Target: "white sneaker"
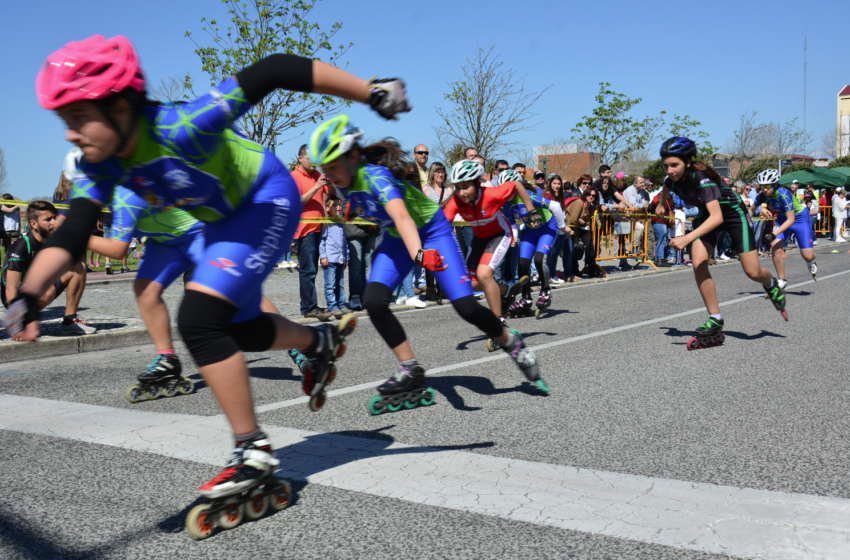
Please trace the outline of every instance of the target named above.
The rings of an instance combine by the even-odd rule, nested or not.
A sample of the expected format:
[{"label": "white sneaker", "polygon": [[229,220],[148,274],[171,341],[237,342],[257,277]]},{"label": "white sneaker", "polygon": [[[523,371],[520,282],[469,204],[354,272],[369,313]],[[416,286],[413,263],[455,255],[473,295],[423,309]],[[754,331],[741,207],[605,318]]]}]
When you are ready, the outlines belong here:
[{"label": "white sneaker", "polygon": [[554,278],[550,280],[550,282],[551,285],[561,285],[565,283],[565,281],[557,277]]},{"label": "white sneaker", "polygon": [[80,335],[89,334],[93,334],[97,332],[97,328],[92,327],[78,317],[76,317],[71,324],[61,324],[60,331],[64,334]]},{"label": "white sneaker", "polygon": [[105,265],[105,272],[107,275],[111,275],[114,273],[113,272],[110,261],[107,261]]},{"label": "white sneaker", "polygon": [[298,268],[298,263],[294,261],[289,261],[289,267],[294,269]]},{"label": "white sneaker", "polygon": [[395,304],[398,305],[405,305],[407,300],[406,297],[402,296],[397,298]]},{"label": "white sneaker", "polygon": [[289,268],[289,263],[287,262],[279,262],[276,268],[280,269],[284,269]]},{"label": "white sneaker", "polygon": [[427,304],[419,298],[417,297],[413,297],[408,300],[407,303],[408,304],[416,308],[423,308],[427,307]]},{"label": "white sneaker", "polygon": [[725,253],[719,256],[718,259],[723,261],[727,261],[731,260],[730,256],[729,258]]}]

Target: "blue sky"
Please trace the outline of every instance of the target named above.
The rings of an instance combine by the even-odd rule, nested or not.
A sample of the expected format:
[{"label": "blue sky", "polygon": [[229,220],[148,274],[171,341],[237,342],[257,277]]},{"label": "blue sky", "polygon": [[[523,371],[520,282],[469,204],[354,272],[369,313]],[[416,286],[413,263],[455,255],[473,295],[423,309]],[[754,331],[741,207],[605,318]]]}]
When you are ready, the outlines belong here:
[{"label": "blue sky", "polygon": [[[612,82],[612,88],[643,100],[636,114],[688,114],[700,121],[716,145],[725,145],[743,111],[757,109],[765,120],[803,117],[803,31],[808,25],[808,127],[814,134],[811,150],[820,149],[822,132],[835,129],[836,94],[850,79],[845,34],[847,2],[814,0],[803,4],[787,1],[757,2],[745,0],[696,3],[644,2],[613,0],[607,3],[550,1],[468,3],[440,0],[425,2],[349,1],[329,0],[319,3],[312,17],[327,29],[335,20],[344,24],[334,43],[355,43],[345,58],[349,70],[361,76],[399,76],[406,80],[415,110],[396,123],[385,122],[361,106],[348,111],[352,118],[372,138],[394,135],[408,148],[434,139],[435,106],[442,105],[447,81],[459,79],[461,66],[480,47],[494,46],[507,66],[528,74],[526,85],[534,91],[552,85],[535,107],[539,123],[534,131],[521,134],[516,139],[532,147],[569,134],[574,124],[591,110],[600,81]],[[128,36],[136,45],[149,80],[157,84],[162,77],[190,72],[202,86],[208,83],[185,31],[194,31],[201,38],[202,16],[227,19],[219,0],[150,0],[140,3],[88,0],[43,2],[5,2],[0,11],[0,48],[4,80],[0,93],[0,106],[4,107],[0,136],[8,170],[8,192],[23,199],[53,193],[67,148],[59,118],[39,106],[34,92],[34,79],[46,55],[65,44],[95,34]],[[277,148],[281,158],[289,161],[307,134]]]}]

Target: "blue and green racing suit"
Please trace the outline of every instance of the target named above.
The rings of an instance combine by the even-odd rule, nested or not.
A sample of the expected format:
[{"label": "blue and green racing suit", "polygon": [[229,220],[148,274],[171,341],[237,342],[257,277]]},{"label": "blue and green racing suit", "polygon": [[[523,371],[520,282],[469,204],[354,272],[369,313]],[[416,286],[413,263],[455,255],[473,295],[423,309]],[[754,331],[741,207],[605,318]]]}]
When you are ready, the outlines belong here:
[{"label": "blue and green racing suit", "polygon": [[369,282],[379,282],[394,290],[415,264],[384,206],[392,200],[401,199],[417,228],[424,249],[436,249],[442,256],[446,270],[433,273],[450,302],[473,294],[471,280],[467,272],[463,257],[452,227],[438,205],[409,182],[397,178],[386,168],[378,165],[362,164],[351,187],[337,190],[362,218],[373,221],[386,230],[383,239],[374,256]]},{"label": "blue and green racing suit", "polygon": [[262,284],[290,243],[299,221],[302,207],[297,186],[286,168],[272,152],[241,134],[235,127],[236,120],[250,110],[251,106],[235,78],[229,78],[209,93],[187,104],[167,104],[144,107],[138,121],[138,142],[132,157],[127,160],[112,158],[100,163],[80,162],[72,189],[72,198],[86,197],[110,206],[116,186],[121,185],[143,199],[158,213],[171,209],[182,210],[205,224],[206,247],[192,277],[193,281],[217,291],[235,303],[239,310],[233,322],[247,321],[259,315]]},{"label": "blue and green racing suit", "polygon": [[513,224],[514,236],[518,237],[518,226],[522,224],[526,225],[522,234],[520,248],[520,259],[531,259],[536,251],[548,255],[560,229],[565,228],[565,218],[563,210],[557,201],[546,199],[539,195],[528,192],[533,206],[541,217],[544,224],[537,228],[528,228],[528,211],[523,201],[517,196],[503,207],[503,211],[508,217],[509,221]]},{"label": "blue and green racing suit", "polygon": [[787,212],[792,211],[796,214],[793,226],[776,236],[778,240],[786,241],[790,232],[795,233],[800,249],[808,249],[813,248],[813,234],[810,214],[810,210],[785,187],[778,186],[774,191],[773,195],[767,198],[766,203],[769,210],[776,214],[776,223],[778,227],[787,221]]},{"label": "blue and green racing suit", "polygon": [[183,210],[172,208],[157,212],[147,202],[134,192],[123,187],[118,187],[113,196],[112,206],[113,216],[113,238],[123,242],[129,242],[134,238],[147,237],[144,258],[141,263],[137,275],[137,279],[149,279],[167,287],[179,276],[196,265],[202,259],[204,249],[203,224]]}]

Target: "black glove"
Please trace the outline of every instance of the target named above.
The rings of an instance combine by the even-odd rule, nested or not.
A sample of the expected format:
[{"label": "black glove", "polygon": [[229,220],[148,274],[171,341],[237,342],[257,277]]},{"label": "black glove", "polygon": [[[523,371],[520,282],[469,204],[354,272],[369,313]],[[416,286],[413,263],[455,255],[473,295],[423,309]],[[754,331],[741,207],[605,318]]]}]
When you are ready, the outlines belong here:
[{"label": "black glove", "polygon": [[776,237],[773,233],[769,232],[765,233],[763,238],[766,244],[771,245],[776,238]]},{"label": "black glove", "polygon": [[20,293],[11,301],[5,316],[2,322],[2,326],[8,333],[12,337],[23,331],[27,324],[39,320],[38,300],[34,296]]},{"label": "black glove", "polygon": [[542,226],[543,222],[541,217],[536,209],[532,209],[528,214],[529,222],[529,228],[536,229]]},{"label": "black glove", "polygon": [[412,109],[408,104],[406,100],[405,85],[403,80],[396,78],[388,79],[374,79],[369,83],[370,90],[369,103],[370,107],[387,120],[392,120],[396,114],[410,111]]}]

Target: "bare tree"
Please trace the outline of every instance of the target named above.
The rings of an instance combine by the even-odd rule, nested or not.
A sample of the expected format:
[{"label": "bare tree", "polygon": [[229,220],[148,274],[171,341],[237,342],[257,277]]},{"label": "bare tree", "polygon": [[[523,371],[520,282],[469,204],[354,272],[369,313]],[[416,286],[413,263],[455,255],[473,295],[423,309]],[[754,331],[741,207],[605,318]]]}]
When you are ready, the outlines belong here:
[{"label": "bare tree", "polygon": [[758,110],[747,111],[740,116],[740,120],[738,128],[733,133],[733,137],[727,140],[727,150],[732,157],[732,160],[737,162],[742,165],[746,162],[751,161],[757,157],[761,148],[761,136],[757,120]]},{"label": "bare tree", "polygon": [[797,124],[798,117],[784,122],[776,121],[764,123],[760,128],[763,135],[762,142],[762,156],[784,156],[794,154],[803,154],[812,140],[812,135],[802,130]]},{"label": "bare tree", "polygon": [[4,153],[2,147],[0,147],[0,190],[4,190],[7,186],[7,170]]},{"label": "bare tree", "polygon": [[840,134],[840,129],[837,125],[834,130],[824,132],[821,137],[821,150],[829,159],[833,160],[838,157],[838,141]]},{"label": "bare tree", "polygon": [[539,92],[527,92],[525,86],[525,76],[519,77],[514,70],[505,68],[498,55],[493,55],[493,47],[486,51],[479,47],[476,54],[462,69],[463,76],[460,80],[446,83],[451,90],[444,97],[449,103],[449,109],[435,108],[442,124],[432,127],[437,137],[437,142],[444,154],[457,144],[465,146],[474,146],[485,159],[498,152],[506,153],[519,144],[511,139],[512,134],[532,129],[536,125],[528,122],[537,115],[530,110],[550,86]]},{"label": "bare tree", "polygon": [[174,102],[183,99],[188,99],[188,93],[192,92],[191,85],[193,78],[188,73],[183,76],[175,75],[161,79],[158,85],[149,88],[148,95],[149,98],[161,101],[170,101]]}]

